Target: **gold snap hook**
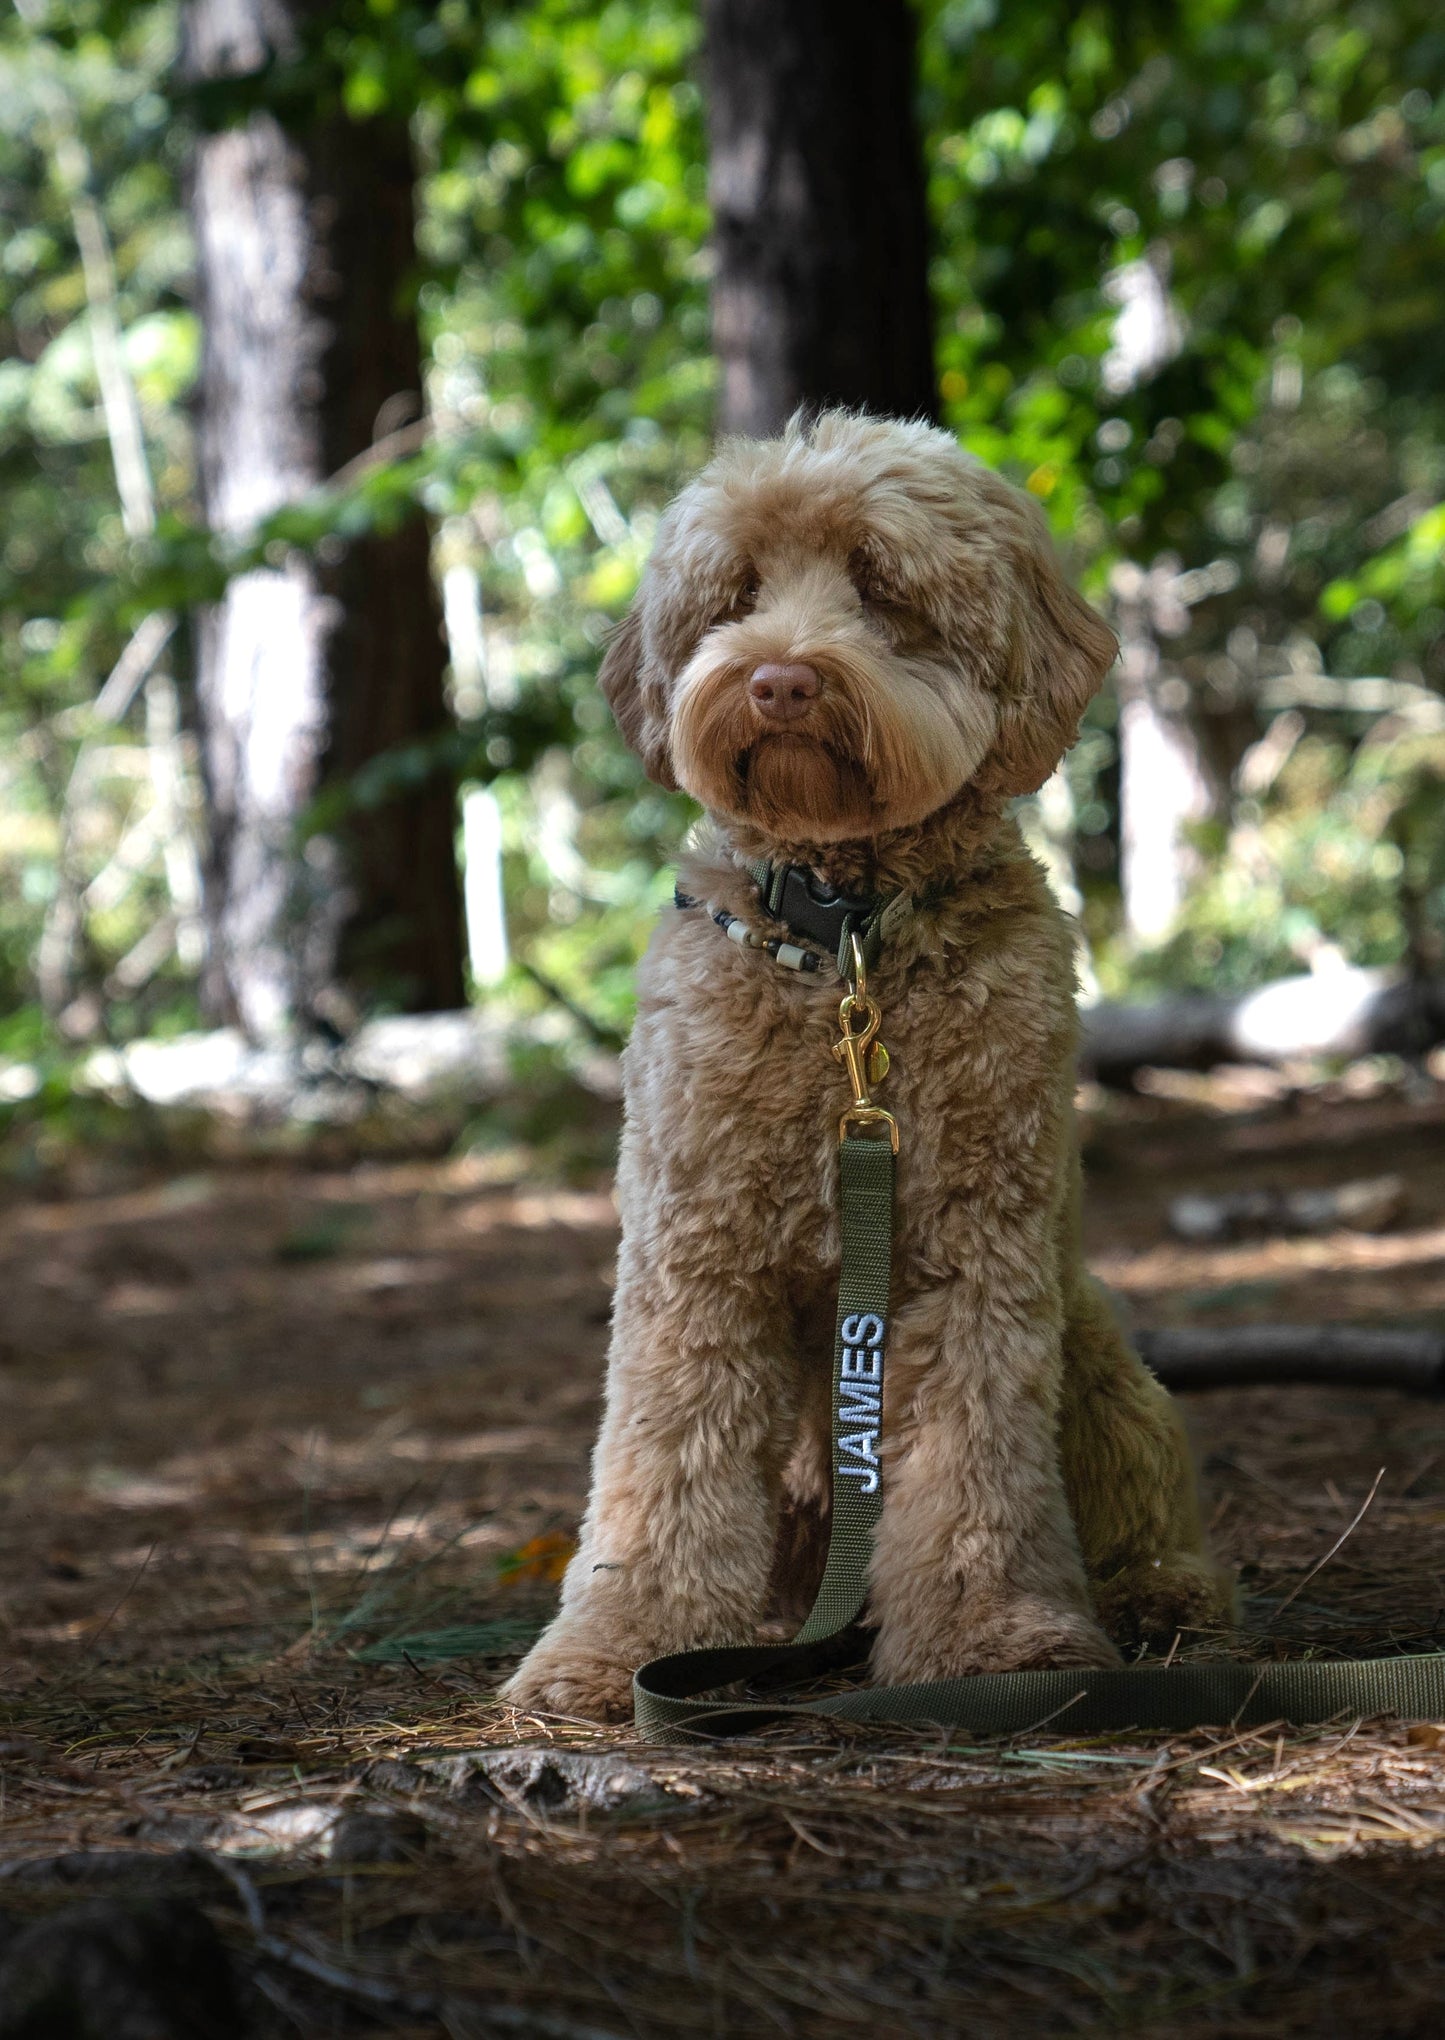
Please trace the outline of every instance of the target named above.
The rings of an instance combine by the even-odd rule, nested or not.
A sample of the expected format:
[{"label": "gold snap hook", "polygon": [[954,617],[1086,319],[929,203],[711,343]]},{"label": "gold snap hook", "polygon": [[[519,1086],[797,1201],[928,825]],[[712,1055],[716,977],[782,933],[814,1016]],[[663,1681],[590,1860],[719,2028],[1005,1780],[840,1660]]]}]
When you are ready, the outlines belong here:
[{"label": "gold snap hook", "polygon": [[868,990],[865,959],[860,938],[852,935],[852,985],[845,994],[838,1009],[841,1037],[832,1050],[836,1059],[845,1066],[853,1093],[852,1105],[840,1116],[839,1141],[847,1138],[850,1129],[874,1125],[886,1126],[894,1153],[898,1152],[898,1131],[892,1115],[872,1102],[871,1089],[884,1080],[889,1068],[888,1052],[878,1037],[882,1019],[881,1012]]},{"label": "gold snap hook", "polygon": [[866,1000],[868,996],[865,954],[860,936],[855,932],[850,935],[850,945],[852,962],[851,983],[851,990],[858,998]]}]

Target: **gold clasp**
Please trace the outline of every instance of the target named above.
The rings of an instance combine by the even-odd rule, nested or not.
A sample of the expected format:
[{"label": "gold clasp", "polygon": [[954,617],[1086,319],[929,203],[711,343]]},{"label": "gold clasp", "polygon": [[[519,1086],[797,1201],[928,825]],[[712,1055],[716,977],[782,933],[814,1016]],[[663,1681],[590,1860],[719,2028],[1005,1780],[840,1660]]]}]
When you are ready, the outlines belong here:
[{"label": "gold clasp", "polygon": [[878,1037],[882,1019],[879,1007],[868,991],[865,962],[860,939],[852,935],[852,982],[839,1007],[841,1037],[832,1050],[837,1060],[846,1067],[853,1094],[852,1104],[840,1115],[839,1143],[848,1137],[850,1130],[874,1126],[886,1126],[893,1153],[899,1150],[898,1128],[893,1115],[872,1102],[871,1090],[885,1079],[889,1066],[888,1052]]}]

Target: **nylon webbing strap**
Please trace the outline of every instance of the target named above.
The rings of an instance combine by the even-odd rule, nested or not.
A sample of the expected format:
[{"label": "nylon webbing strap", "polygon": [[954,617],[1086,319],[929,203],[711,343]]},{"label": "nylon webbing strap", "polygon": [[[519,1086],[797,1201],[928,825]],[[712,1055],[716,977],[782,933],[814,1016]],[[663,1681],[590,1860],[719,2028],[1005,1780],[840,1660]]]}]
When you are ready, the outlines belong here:
[{"label": "nylon webbing strap", "polygon": [[895,1158],[886,1140],[854,1136],[842,1140],[839,1150],[842,1256],[834,1347],[832,1419],[832,1515],[825,1571],[813,1607],[794,1641],[805,1646],[834,1636],[860,1614],[865,1597],[874,1530],[882,1509],[880,1453],[883,1379],[889,1299]]},{"label": "nylon webbing strap", "polygon": [[[1051,1735],[1077,1736],[1128,1730],[1169,1734],[1203,1727],[1254,1726],[1281,1721],[1304,1727],[1345,1715],[1395,1714],[1407,1719],[1445,1719],[1445,1653],[1366,1661],[1308,1661],[1260,1664],[1220,1662],[1074,1672],[1062,1670],[993,1674],[911,1685],[863,1688],[804,1702],[673,1697],[698,1692],[705,1677],[713,1688],[780,1669],[800,1677],[831,1668],[823,1659],[788,1667],[778,1661],[805,1656],[796,1644],[767,1649],[702,1651],[658,1661],[635,1681],[636,1723],[659,1739],[688,1727],[713,1734],[735,1733],[790,1717],[825,1716],[844,1720],[943,1725],[977,1735],[1014,1734],[1046,1727]],[[685,1664],[690,1670],[685,1685],[678,1672]]]},{"label": "nylon webbing strap", "polygon": [[634,1711],[638,1728],[655,1735],[708,1720],[717,1733],[717,1704],[692,1698],[733,1682],[778,1672],[795,1681],[864,1655],[865,1645],[847,1634],[864,1604],[873,1534],[883,1502],[880,1460],[882,1395],[889,1299],[895,1159],[888,1141],[856,1135],[839,1143],[842,1249],[832,1382],[833,1477],[830,1540],[824,1575],[812,1609],[792,1644],[704,1649],[674,1654],[643,1666],[634,1676]]}]

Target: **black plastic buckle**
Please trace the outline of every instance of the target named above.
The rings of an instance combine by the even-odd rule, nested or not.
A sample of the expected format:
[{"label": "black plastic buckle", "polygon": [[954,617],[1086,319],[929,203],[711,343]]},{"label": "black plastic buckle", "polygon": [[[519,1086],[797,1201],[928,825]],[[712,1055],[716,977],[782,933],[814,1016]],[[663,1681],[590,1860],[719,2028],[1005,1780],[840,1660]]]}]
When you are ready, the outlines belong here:
[{"label": "black plastic buckle", "polygon": [[868,954],[876,930],[868,929],[880,906],[876,896],[860,898],[839,892],[806,867],[790,864],[770,867],[766,884],[760,888],[763,904],[772,917],[784,923],[790,931],[830,950],[835,956],[840,976],[851,976],[850,938],[856,934],[865,941],[865,961],[870,964],[877,959]]}]

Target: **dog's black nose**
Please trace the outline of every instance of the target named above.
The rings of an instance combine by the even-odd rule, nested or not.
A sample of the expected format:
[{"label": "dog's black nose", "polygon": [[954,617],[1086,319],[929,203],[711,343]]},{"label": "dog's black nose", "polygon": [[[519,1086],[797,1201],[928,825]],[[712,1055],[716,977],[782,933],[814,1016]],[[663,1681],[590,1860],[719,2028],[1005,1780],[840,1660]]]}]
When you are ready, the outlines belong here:
[{"label": "dog's black nose", "polygon": [[749,685],[749,695],[755,707],[764,718],[773,721],[789,721],[804,715],[820,691],[820,678],[815,668],[803,663],[763,663],[754,668]]}]

